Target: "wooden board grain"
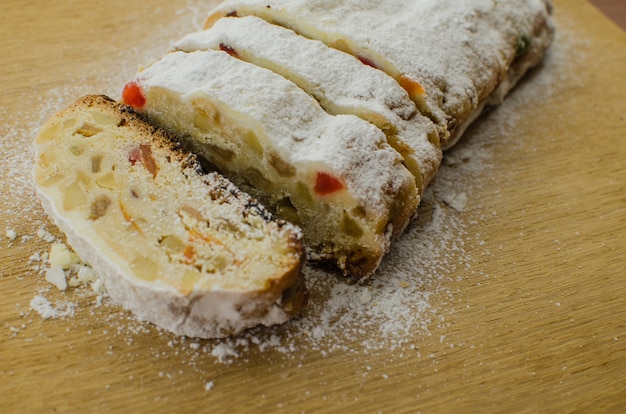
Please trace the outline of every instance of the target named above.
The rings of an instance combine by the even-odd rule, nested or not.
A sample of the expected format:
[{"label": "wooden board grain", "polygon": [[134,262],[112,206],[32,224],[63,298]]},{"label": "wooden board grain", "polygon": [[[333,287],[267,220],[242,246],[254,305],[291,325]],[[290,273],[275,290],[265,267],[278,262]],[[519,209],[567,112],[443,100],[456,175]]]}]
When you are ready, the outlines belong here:
[{"label": "wooden board grain", "polygon": [[591,0],[591,3],[595,5],[599,9],[608,17],[621,27],[624,30],[626,30],[626,3],[621,0]]},{"label": "wooden board grain", "polygon": [[[22,161],[27,169],[28,146],[39,123],[82,93],[103,92],[114,96],[139,64],[166,51],[170,42],[201,25],[201,16],[212,2],[109,1],[8,2],[0,4],[0,90],[0,132],[3,144],[0,229],[0,412],[206,412],[623,412],[626,408],[626,188],[626,76],[626,36],[584,0],[555,0],[559,36],[551,64],[537,70],[514,92],[511,103],[484,116],[447,158],[458,159],[478,148],[489,148],[489,167],[479,171],[466,209],[462,212],[464,250],[472,256],[470,272],[460,266],[440,280],[441,295],[434,292],[429,301],[439,317],[396,349],[352,352],[363,338],[345,340],[338,352],[318,352],[290,335],[294,351],[252,348],[226,365],[204,351],[207,342],[180,339],[138,322],[106,300],[100,305],[88,289],[63,293],[51,290],[38,270],[41,263],[32,256],[46,251],[50,245],[41,229],[61,237],[38,208],[23,175],[13,171]],[[73,317],[45,319],[30,309],[30,302],[38,293],[50,300],[75,303]],[[501,137],[487,137],[492,124],[507,125]],[[556,67],[561,71],[547,78],[543,71]],[[545,94],[531,93],[538,84],[547,89]],[[7,229],[15,231],[15,241],[5,235]]]}]

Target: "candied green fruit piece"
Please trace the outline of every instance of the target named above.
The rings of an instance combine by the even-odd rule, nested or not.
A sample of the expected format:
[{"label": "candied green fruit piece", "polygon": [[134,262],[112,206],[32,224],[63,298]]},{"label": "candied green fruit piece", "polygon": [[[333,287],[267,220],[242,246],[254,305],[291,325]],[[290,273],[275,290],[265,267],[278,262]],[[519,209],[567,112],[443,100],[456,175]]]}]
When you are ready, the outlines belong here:
[{"label": "candied green fruit piece", "polygon": [[346,234],[352,237],[359,238],[364,234],[363,230],[359,224],[352,218],[351,218],[347,212],[344,212],[342,221],[341,226],[341,230]]}]

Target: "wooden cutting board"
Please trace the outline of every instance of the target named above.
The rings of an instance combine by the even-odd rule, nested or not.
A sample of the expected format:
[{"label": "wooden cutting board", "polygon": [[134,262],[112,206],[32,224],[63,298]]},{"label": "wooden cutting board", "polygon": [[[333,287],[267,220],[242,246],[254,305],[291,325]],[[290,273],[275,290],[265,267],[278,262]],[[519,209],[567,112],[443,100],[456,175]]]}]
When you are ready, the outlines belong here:
[{"label": "wooden cutting board", "polygon": [[[239,343],[181,339],[142,323],[86,287],[60,292],[44,281],[42,256],[50,247],[51,236],[63,239],[35,202],[28,181],[30,143],[43,120],[84,93],[106,93],[115,97],[138,66],[165,52],[172,41],[202,25],[203,17],[215,2],[190,1],[4,1],[0,6],[0,135],[2,139],[0,222],[0,412],[386,412],[626,412],[626,35],[584,0],[555,0],[557,42],[546,64],[515,90],[507,103],[483,117],[446,159],[445,173],[435,185],[432,199],[445,201],[434,214],[426,205],[421,221],[401,243],[395,261],[419,238],[415,232],[431,230],[435,214],[445,211],[454,226],[439,229],[447,234],[458,230],[458,240],[446,240],[451,247],[440,257],[423,257],[438,273],[423,282],[418,271],[411,280],[424,285],[399,299],[398,317],[416,319],[410,330],[388,339],[378,325],[385,318],[355,319],[362,327],[322,342],[311,339],[318,330],[300,331],[297,324],[242,337]],[[360,306],[374,306],[382,288],[373,282]],[[47,320],[33,301],[44,299],[57,314]],[[378,278],[391,277],[394,265],[386,265]],[[319,322],[327,330],[338,320]]]}]

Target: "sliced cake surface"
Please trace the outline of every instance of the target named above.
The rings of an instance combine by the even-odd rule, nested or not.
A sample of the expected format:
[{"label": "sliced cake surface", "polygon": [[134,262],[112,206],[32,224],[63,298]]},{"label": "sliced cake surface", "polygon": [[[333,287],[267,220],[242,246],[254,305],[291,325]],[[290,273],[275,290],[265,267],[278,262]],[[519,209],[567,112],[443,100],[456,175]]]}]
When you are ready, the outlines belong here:
[{"label": "sliced cake surface", "polygon": [[372,274],[387,250],[391,239],[401,234],[415,213],[419,200],[415,179],[403,165],[401,155],[389,146],[382,131],[370,123],[352,115],[330,115],[321,108],[317,101],[292,82],[271,71],[233,57],[225,51],[206,50],[189,53],[172,52],[141,72],[126,87],[123,94],[125,101],[132,104],[160,125],[184,138],[191,149],[217,166],[231,178],[277,210],[281,216],[302,226],[312,258],[327,259],[335,262],[348,274],[360,277]]},{"label": "sliced cake surface", "polygon": [[407,93],[394,79],[383,72],[365,64],[350,54],[329,47],[320,41],[307,39],[286,28],[272,24],[254,16],[238,18],[224,18],[219,20],[210,29],[189,34],[175,44],[176,49],[188,52],[211,49],[225,51],[238,58],[277,73],[296,84],[316,99],[327,112],[334,115],[343,114],[355,115],[376,125],[386,134],[389,144],[403,156],[404,164],[414,176],[421,192],[430,183],[441,161],[440,132],[432,121],[419,113]]},{"label": "sliced cake surface", "polygon": [[129,107],[102,96],[86,96],[50,119],[35,140],[36,157],[33,174],[36,191],[46,212],[67,236],[68,241],[82,259],[91,265],[102,278],[112,299],[142,318],[178,334],[204,338],[225,336],[259,324],[271,325],[285,322],[296,314],[305,302],[306,292],[301,271],[303,260],[302,234],[297,227],[276,219],[256,201],[218,174],[204,172],[193,156],[181,150],[173,138],[149,124]]}]

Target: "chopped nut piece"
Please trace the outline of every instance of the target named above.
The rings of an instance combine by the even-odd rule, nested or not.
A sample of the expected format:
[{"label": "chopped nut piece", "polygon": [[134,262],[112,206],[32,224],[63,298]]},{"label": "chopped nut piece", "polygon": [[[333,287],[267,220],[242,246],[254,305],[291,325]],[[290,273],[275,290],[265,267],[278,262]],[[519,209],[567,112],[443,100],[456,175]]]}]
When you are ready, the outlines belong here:
[{"label": "chopped nut piece", "polygon": [[96,155],[91,158],[92,167],[92,171],[93,173],[97,173],[101,171],[101,165],[103,158],[103,156],[101,155]]},{"label": "chopped nut piece", "polygon": [[63,243],[54,243],[51,248],[49,254],[48,262],[52,268],[69,269],[71,266],[80,262],[80,260],[76,254],[69,250],[67,246]]},{"label": "chopped nut piece", "polygon": [[257,155],[262,156],[264,152],[264,150],[263,146],[260,142],[256,134],[251,131],[246,131],[248,132],[243,133],[243,138],[247,146],[253,150]]},{"label": "chopped nut piece", "polygon": [[[185,223],[193,226],[199,223],[205,223],[206,221],[200,212],[196,209],[192,207],[188,206],[184,206],[179,209],[179,214]],[[185,219],[188,217],[193,219],[197,222],[194,223]]]},{"label": "chopped nut piece", "polygon": [[103,131],[102,130],[102,129],[90,124],[86,123],[85,122],[82,126],[77,129],[74,133],[74,135],[78,134],[88,138],[88,137],[92,137],[97,134]]},{"label": "chopped nut piece", "polygon": [[43,186],[52,186],[57,184],[66,177],[62,174],[58,173],[49,177],[43,184]]},{"label": "chopped nut piece", "polygon": [[276,153],[272,152],[270,155],[269,160],[270,163],[278,173],[281,177],[291,177],[296,174],[296,170],[294,166],[286,162]]},{"label": "chopped nut piece", "polygon": [[159,242],[160,245],[165,248],[169,255],[181,254],[185,250],[185,246],[182,240],[178,237],[174,235],[169,235],[162,238]]},{"label": "chopped nut piece", "polygon": [[91,220],[96,220],[101,217],[105,215],[111,203],[110,198],[104,195],[99,195],[92,203],[89,218]]},{"label": "chopped nut piece", "polygon": [[180,288],[179,288],[182,294],[187,295],[192,292],[195,284],[200,276],[200,272],[193,270],[189,270],[184,273],[181,281]]},{"label": "chopped nut piece", "polygon": [[59,289],[63,291],[67,289],[67,283],[66,276],[64,270],[58,267],[52,267],[47,269],[45,276],[46,281],[52,284]]},{"label": "chopped nut piece", "polygon": [[66,210],[71,210],[75,208],[79,207],[87,203],[87,198],[85,193],[82,189],[78,183],[75,182],[66,189],[64,196],[63,203],[63,208]]},{"label": "chopped nut piece", "polygon": [[85,150],[84,148],[77,146],[71,146],[69,149],[70,153],[71,153],[76,156],[79,156],[83,154]]},{"label": "chopped nut piece", "polygon": [[147,281],[152,281],[157,279],[158,275],[158,267],[157,263],[150,259],[142,256],[134,258],[130,265],[132,269],[138,277]]},{"label": "chopped nut piece", "polygon": [[114,175],[113,172],[109,172],[97,178],[95,181],[97,185],[103,188],[112,189],[110,190],[115,190],[119,187]]},{"label": "chopped nut piece", "polygon": [[341,224],[341,230],[347,234],[353,237],[358,238],[363,236],[364,232],[357,222],[352,218],[345,212]]}]

